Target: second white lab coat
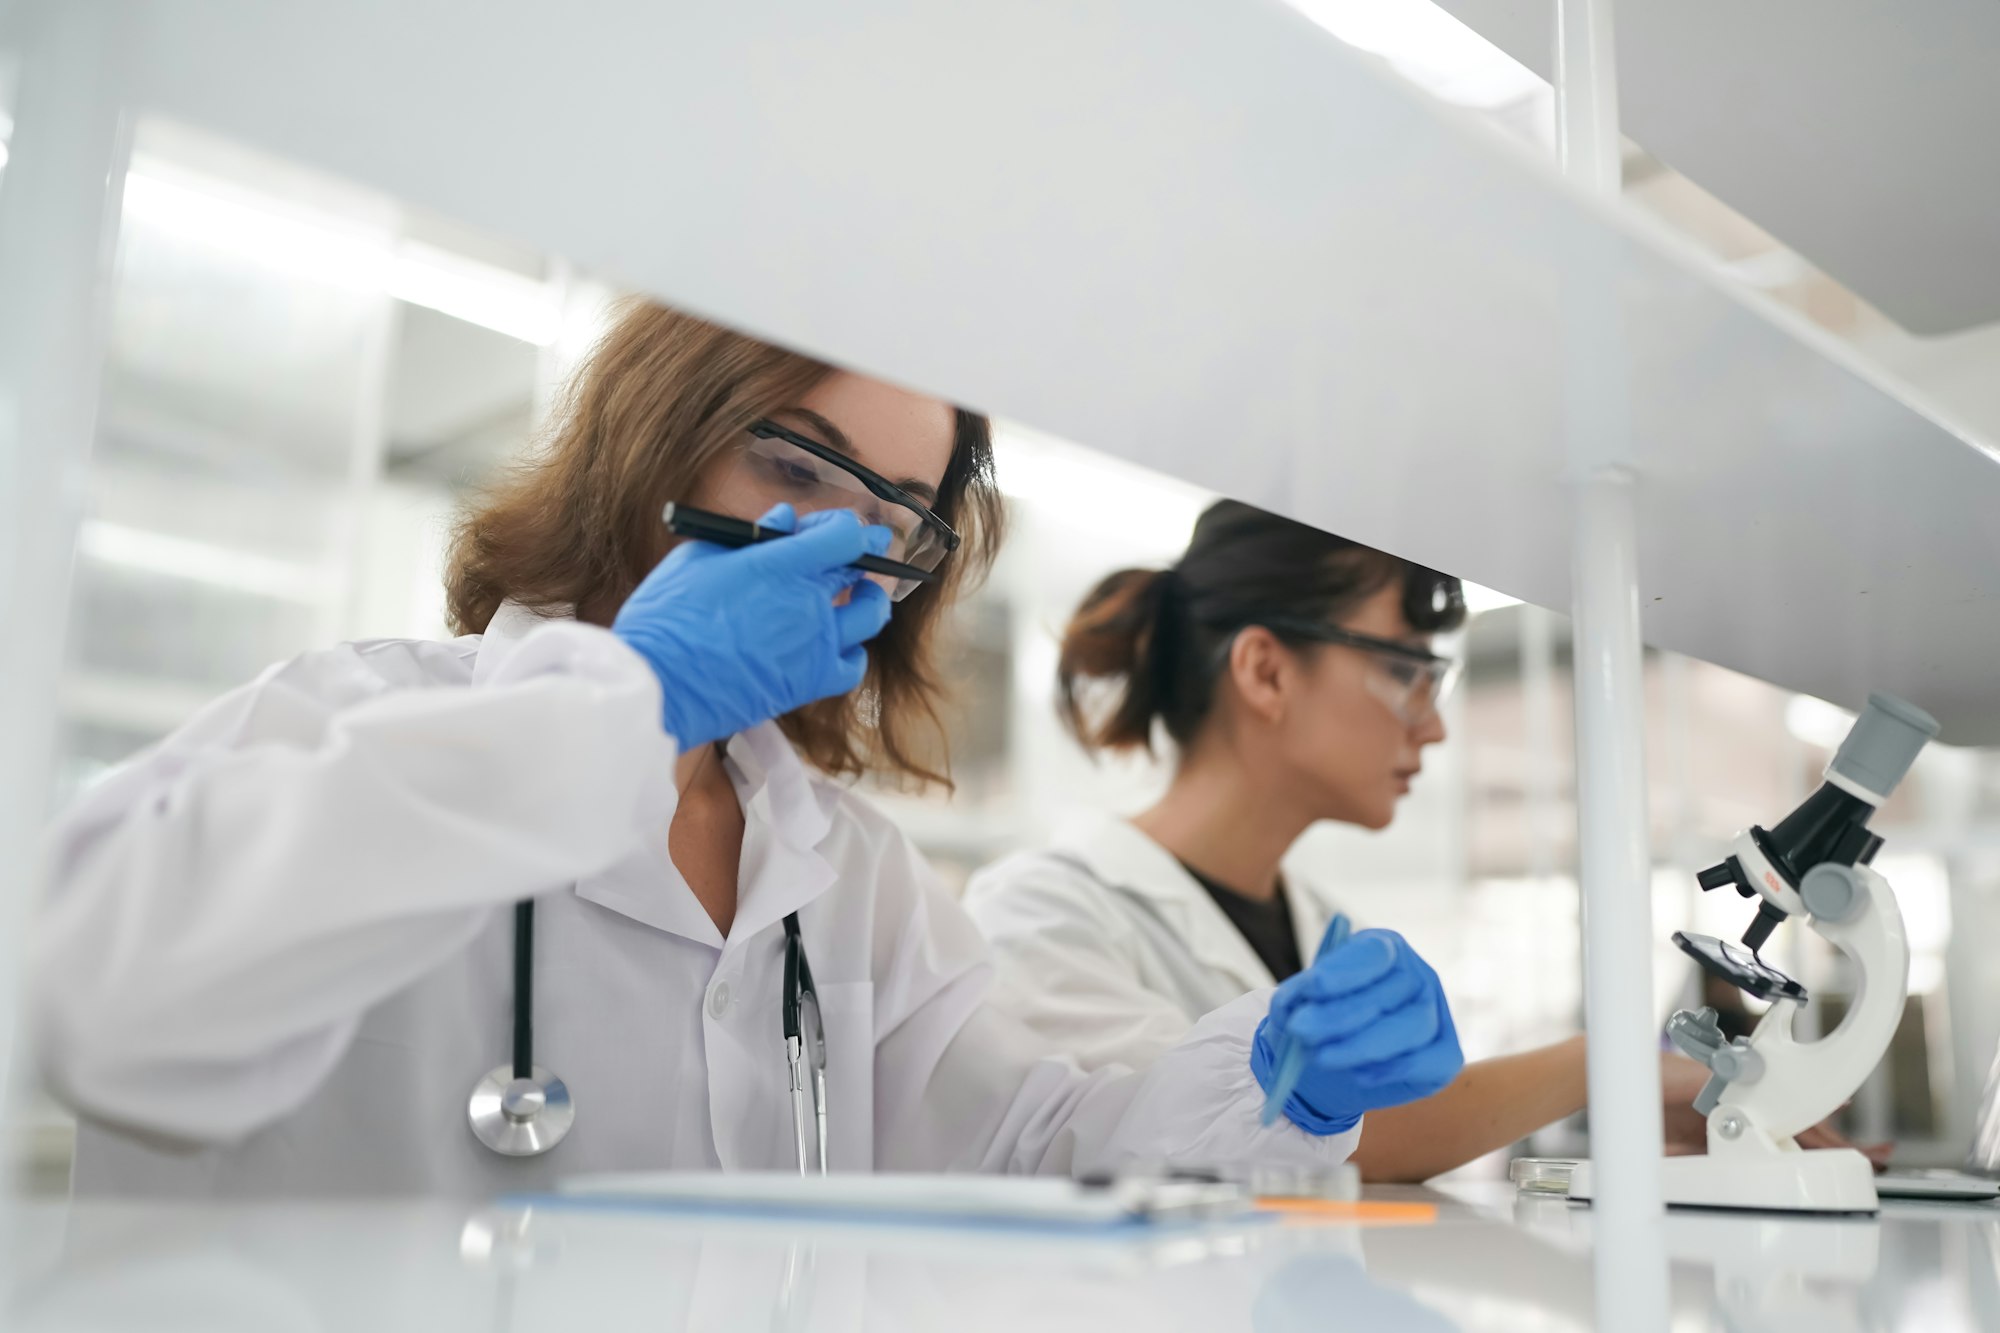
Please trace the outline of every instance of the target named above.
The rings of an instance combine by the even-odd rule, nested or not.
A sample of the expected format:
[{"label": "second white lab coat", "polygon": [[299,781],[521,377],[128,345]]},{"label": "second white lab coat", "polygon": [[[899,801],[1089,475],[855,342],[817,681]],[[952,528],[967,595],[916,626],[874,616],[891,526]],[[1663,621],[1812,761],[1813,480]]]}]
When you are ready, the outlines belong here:
[{"label": "second white lab coat", "polygon": [[[865,800],[806,768],[774,725],[732,739],[726,763],[745,815],[737,916],[725,940],[667,856],[676,748],[660,727],[660,689],[647,665],[608,631],[507,607],[483,637],[343,645],[277,666],[93,789],[60,824],[31,948],[31,1008],[50,1085],[82,1113],[75,1182],[80,1193],[244,1196],[345,1193],[489,1194],[546,1188],[566,1174],[620,1169],[794,1169],[793,1130],[780,1020],[784,914],[798,910],[827,1027],[830,1161],[834,1169],[1086,1170],[1140,1158],[1222,1164],[1256,1158],[1322,1164],[1345,1158],[1357,1133],[1315,1139],[1284,1123],[1264,1130],[1246,1051],[1264,1002],[1252,997],[1202,1025],[1147,1072],[1081,1071],[988,1001],[991,963],[977,932],[906,839]],[[465,1121],[470,1088],[510,1054],[512,902],[536,898],[535,1060],[568,1082],[577,1110],[570,1138],[540,1158],[502,1159],[477,1144]]]},{"label": "second white lab coat", "polygon": [[[1065,831],[1049,849],[1015,854],[975,873],[966,890],[964,905],[992,947],[999,970],[993,1001],[1091,1070],[1116,1064],[1145,1068],[1186,1038],[1204,1016],[1243,1002],[1247,993],[1265,1005],[1275,978],[1259,956],[1202,885],[1163,847],[1127,820],[1101,816],[1084,819]],[[1283,886],[1302,957],[1310,959],[1336,908],[1302,876],[1288,870]]]}]

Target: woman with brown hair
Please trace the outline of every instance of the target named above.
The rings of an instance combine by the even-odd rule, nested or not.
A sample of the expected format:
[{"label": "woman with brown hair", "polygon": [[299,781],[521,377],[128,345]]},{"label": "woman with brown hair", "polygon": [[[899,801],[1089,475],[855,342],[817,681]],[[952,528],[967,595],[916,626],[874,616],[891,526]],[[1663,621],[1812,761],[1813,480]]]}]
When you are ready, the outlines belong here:
[{"label": "woman with brown hair", "polygon": [[[1084,1065],[1146,1067],[1210,1011],[1276,986],[1281,1003],[1338,911],[1325,887],[1283,867],[1291,846],[1317,820],[1383,829],[1422,768],[1424,750],[1446,739],[1439,710],[1457,665],[1433,651],[1433,636],[1459,627],[1465,615],[1459,580],[1244,503],[1222,500],[1202,514],[1186,553],[1168,570],[1123,570],[1104,579],[1077,610],[1064,636],[1057,681],[1062,719],[1088,750],[1151,750],[1160,732],[1173,746],[1174,773],[1162,799],[1131,819],[1092,818],[1065,832],[1053,848],[1014,856],[976,874],[966,905],[996,950],[1001,1004]],[[1369,1180],[1420,1181],[1503,1147],[1585,1106],[1585,1048],[1581,1037],[1536,1050],[1470,1064],[1434,1096],[1406,1099],[1371,1116],[1353,1158]],[[1702,1142],[1702,1118],[1689,1108],[1708,1072],[1692,1060],[1663,1056],[1668,1131],[1678,1147]],[[1808,1132],[1808,1147],[1843,1142],[1824,1125]],[[1361,931],[1392,950],[1410,947],[1391,931]]]},{"label": "woman with brown hair", "polygon": [[[993,555],[1002,516],[984,418],[651,305],[633,305],[581,369],[548,445],[468,515],[446,576],[457,640],[347,643],[275,666],[93,789],[61,822],[34,944],[33,1010],[49,1081],[81,1114],[76,1187],[100,1193],[242,1194],[521,1190],[576,1172],[678,1168],[1072,1170],[1143,1158],[1339,1160],[1354,1136],[1296,1124],[1261,1127],[1249,1052],[1265,1006],[1240,1005],[1142,1073],[1078,1071],[985,1001],[990,967],[977,933],[904,837],[840,780],[870,767],[936,780],[915,758],[936,715],[932,644],[940,616]],[[661,519],[670,501],[790,533],[740,550],[671,538]],[[887,555],[928,580],[864,575],[855,562]],[[1328,993],[1366,994],[1372,974]]]}]

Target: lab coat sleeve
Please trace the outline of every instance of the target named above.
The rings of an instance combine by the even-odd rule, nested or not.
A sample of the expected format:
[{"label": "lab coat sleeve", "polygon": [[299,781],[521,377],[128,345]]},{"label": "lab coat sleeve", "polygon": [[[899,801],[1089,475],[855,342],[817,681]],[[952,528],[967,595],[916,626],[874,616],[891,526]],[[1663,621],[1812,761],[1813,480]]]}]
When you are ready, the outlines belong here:
[{"label": "lab coat sleeve", "polygon": [[659,687],[647,665],[606,631],[569,621],[538,625],[476,686],[465,645],[399,642],[346,645],[286,662],[205,710],[179,733],[98,785],[56,826],[49,881],[30,947],[31,1009],[50,1086],[82,1112],[135,1131],[193,1143],[229,1143],[301,1105],[341,1058],[363,1012],[467,944],[498,907],[610,866],[642,837],[641,794],[671,780],[674,745],[661,729]]},{"label": "lab coat sleeve", "polygon": [[977,874],[966,891],[965,906],[992,950],[996,971],[992,1001],[1088,1070],[1113,1062],[1143,1069],[1188,1035],[1194,1021],[1171,999],[1146,984],[1131,948],[1130,926],[1103,903],[1103,890],[1069,868],[1040,856],[1025,854],[1009,858]]},{"label": "lab coat sleeve", "polygon": [[1359,1140],[1359,1126],[1340,1135],[1312,1136],[1282,1118],[1270,1128],[1259,1124],[1263,1095],[1249,1067],[1250,1045],[1272,992],[1253,992],[1205,1017],[1143,1072],[1115,1064],[1088,1072],[991,1000],[993,968],[985,943],[962,907],[944,894],[914,848],[897,838],[901,856],[877,872],[878,911],[899,928],[876,988],[877,1164],[887,1169],[1079,1174],[1141,1162],[1224,1168],[1255,1161],[1321,1167],[1344,1161]]}]

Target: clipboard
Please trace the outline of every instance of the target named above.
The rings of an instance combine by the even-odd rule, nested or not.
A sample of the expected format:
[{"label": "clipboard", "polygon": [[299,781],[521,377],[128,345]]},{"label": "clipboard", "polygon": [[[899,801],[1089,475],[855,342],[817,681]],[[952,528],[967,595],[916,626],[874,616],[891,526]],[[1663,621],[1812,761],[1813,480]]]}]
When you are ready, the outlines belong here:
[{"label": "clipboard", "polygon": [[1219,1181],[1130,1176],[1083,1182],[1063,1177],[1015,1177],[960,1174],[848,1173],[802,1176],[786,1172],[644,1172],[582,1176],[562,1182],[554,1195],[535,1198],[537,1204],[682,1213],[716,1213],[744,1216],[1091,1231],[1130,1229],[1174,1224],[1250,1220],[1256,1216],[1254,1196],[1242,1185]]}]

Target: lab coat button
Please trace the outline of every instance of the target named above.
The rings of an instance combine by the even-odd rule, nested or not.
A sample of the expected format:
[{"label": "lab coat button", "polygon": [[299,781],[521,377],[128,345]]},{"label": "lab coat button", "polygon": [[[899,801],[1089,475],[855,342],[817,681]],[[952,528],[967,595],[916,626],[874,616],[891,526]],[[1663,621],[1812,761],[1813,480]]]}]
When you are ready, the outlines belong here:
[{"label": "lab coat button", "polygon": [[720,1019],[727,1013],[731,1000],[730,987],[726,981],[717,981],[710,990],[708,1008],[710,1014],[713,1018]]}]

